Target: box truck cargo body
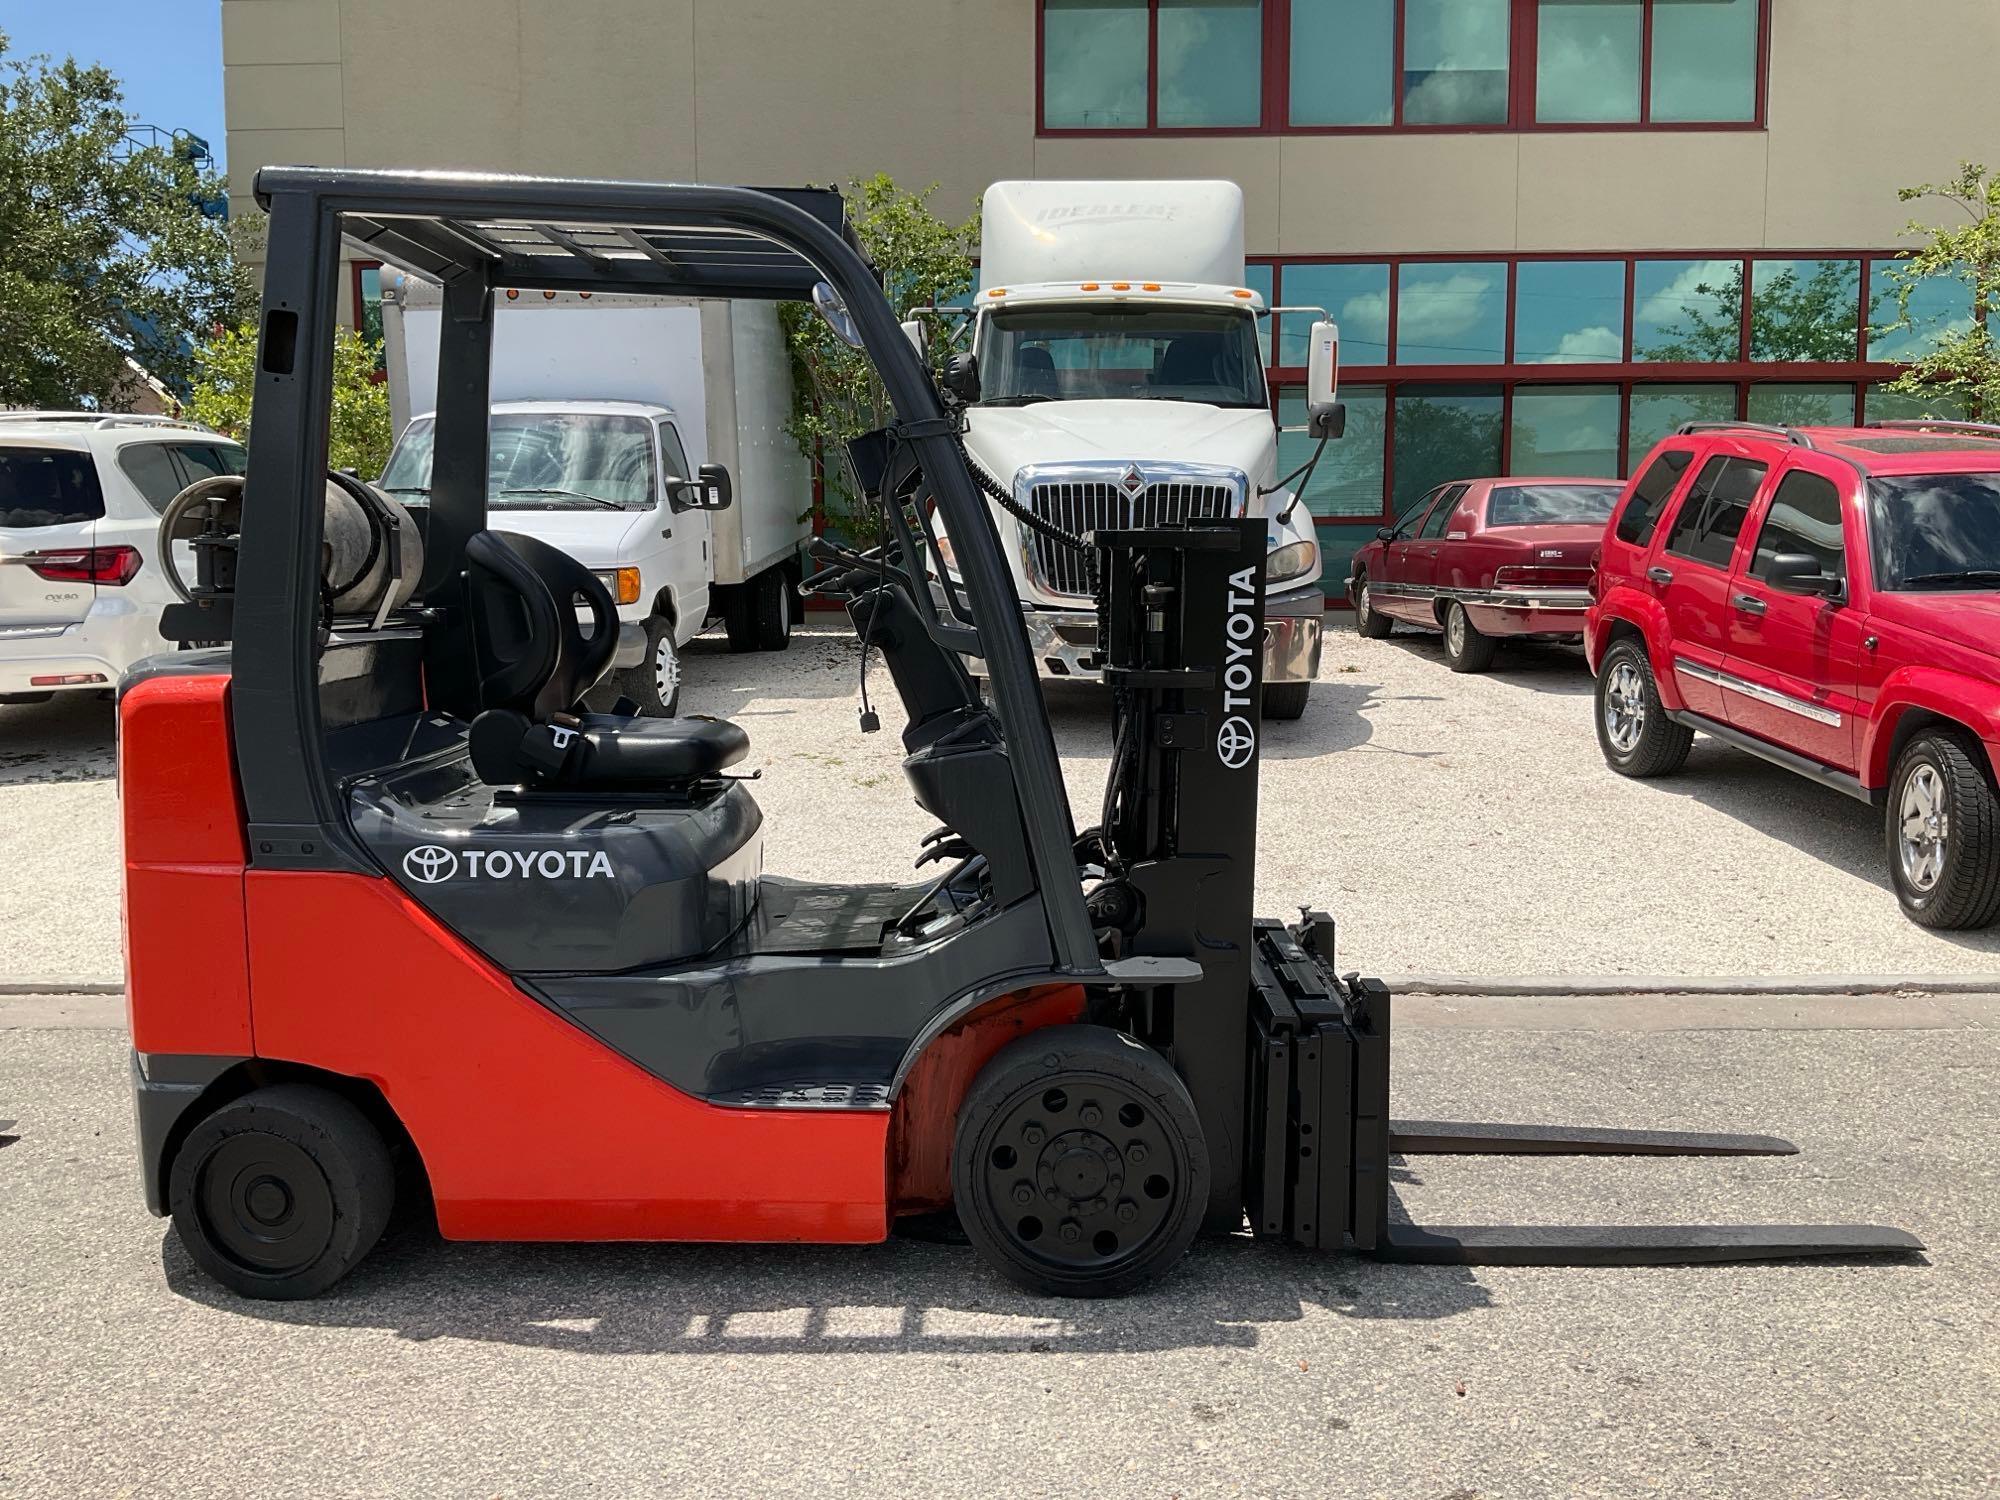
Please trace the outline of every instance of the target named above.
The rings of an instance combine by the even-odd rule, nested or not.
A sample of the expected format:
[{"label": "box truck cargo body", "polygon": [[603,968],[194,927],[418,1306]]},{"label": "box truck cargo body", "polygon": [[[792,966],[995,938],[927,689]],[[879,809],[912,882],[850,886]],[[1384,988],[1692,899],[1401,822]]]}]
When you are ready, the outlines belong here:
[{"label": "box truck cargo body", "polygon": [[[606,582],[619,606],[621,637],[617,685],[652,713],[672,712],[678,692],[681,646],[707,626],[721,620],[735,649],[783,649],[795,617],[812,501],[811,469],[785,429],[793,401],[789,365],[774,303],[497,291],[490,383],[489,525],[540,537],[579,558]],[[384,345],[397,442],[382,483],[407,503],[421,503],[429,482],[430,408],[435,401],[442,289],[431,283],[384,273]],[[710,464],[728,471],[729,504],[716,510],[698,480]]]}]

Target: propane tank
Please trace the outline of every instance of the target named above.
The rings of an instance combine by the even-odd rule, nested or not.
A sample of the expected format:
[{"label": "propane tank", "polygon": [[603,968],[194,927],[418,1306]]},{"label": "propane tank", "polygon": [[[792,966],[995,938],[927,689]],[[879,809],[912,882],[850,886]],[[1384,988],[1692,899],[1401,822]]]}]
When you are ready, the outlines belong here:
[{"label": "propane tank", "polygon": [[404,605],[414,595],[423,570],[424,544],[408,510],[394,497],[348,474],[330,474],[325,489],[321,559],[322,581],[336,613],[344,615],[379,615]]}]

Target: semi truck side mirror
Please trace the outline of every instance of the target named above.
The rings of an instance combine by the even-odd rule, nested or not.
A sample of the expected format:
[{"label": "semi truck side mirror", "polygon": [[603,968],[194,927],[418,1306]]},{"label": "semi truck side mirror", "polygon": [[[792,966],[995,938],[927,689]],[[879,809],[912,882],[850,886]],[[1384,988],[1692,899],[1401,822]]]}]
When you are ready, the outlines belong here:
[{"label": "semi truck side mirror", "polygon": [[912,319],[901,322],[900,328],[922,361],[928,363],[928,352],[924,325],[921,320]]},{"label": "semi truck side mirror", "polygon": [[1337,324],[1329,320],[1318,320],[1310,325],[1307,368],[1308,431],[1316,439],[1338,438],[1344,434],[1345,410],[1337,399],[1339,332]]},{"label": "semi truck side mirror", "polygon": [[948,390],[966,404],[977,403],[980,398],[980,385],[976,355],[969,353],[959,353],[949,357],[945,368],[944,382]]},{"label": "semi truck side mirror", "polygon": [[733,502],[733,483],[728,469],[724,465],[708,463],[699,466],[695,479],[677,478],[668,480],[668,487],[676,504],[681,508],[717,511],[728,509]]}]

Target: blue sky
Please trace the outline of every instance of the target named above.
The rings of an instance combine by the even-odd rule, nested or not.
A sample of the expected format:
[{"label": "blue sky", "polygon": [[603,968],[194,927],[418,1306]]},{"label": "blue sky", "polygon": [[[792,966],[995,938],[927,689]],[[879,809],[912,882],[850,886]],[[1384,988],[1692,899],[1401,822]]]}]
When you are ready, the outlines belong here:
[{"label": "blue sky", "polygon": [[219,0],[0,0],[0,30],[8,34],[11,56],[46,52],[56,56],[73,55],[82,63],[101,63],[121,80],[127,109],[143,123],[191,131],[207,139],[220,165],[225,153],[220,9]]}]

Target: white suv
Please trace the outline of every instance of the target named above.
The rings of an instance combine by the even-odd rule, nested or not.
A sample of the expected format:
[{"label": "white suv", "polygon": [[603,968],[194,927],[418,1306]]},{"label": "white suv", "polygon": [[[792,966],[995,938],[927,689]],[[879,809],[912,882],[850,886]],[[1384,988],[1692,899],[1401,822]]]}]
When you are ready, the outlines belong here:
[{"label": "white suv", "polygon": [[106,691],[137,659],[169,649],[158,630],[162,608],[175,599],[156,557],[159,513],[178,491],[203,476],[244,472],[242,445],[196,425],[167,418],[80,412],[0,412],[0,703],[39,702],[59,691]]}]

